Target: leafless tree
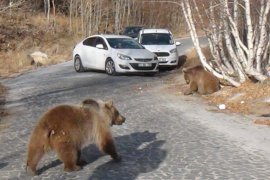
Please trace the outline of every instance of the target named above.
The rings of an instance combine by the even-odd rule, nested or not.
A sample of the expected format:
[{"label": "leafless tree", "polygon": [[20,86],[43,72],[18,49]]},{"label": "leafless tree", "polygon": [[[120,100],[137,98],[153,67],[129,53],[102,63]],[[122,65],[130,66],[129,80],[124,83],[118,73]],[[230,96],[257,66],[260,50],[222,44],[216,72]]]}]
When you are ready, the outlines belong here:
[{"label": "leafless tree", "polygon": [[[202,63],[206,69],[214,73],[217,77],[225,79],[235,86],[238,86],[250,78],[254,78],[261,82],[267,78],[266,73],[267,75],[266,69],[269,65],[269,25],[267,21],[269,17],[270,1],[266,0],[260,0],[260,5],[252,6],[257,1],[247,0],[240,1],[236,0],[228,2],[228,0],[211,0],[206,3],[205,1],[201,1],[201,8],[199,8],[196,0],[181,0],[181,4],[184,14],[194,45]],[[207,60],[201,50],[197,34],[199,26],[194,23],[196,21],[194,17],[194,13],[198,14],[199,23],[202,30],[203,28],[208,39],[212,55],[214,59],[211,61]],[[207,23],[205,23],[205,19],[209,19]],[[250,8],[258,8],[261,10],[252,9]],[[191,6],[194,7],[192,10]]]},{"label": "leafless tree", "polygon": [[27,1],[23,0],[12,0],[14,1],[9,0],[9,2],[8,0],[5,4],[4,1],[0,2],[0,13],[3,13],[7,11],[12,9],[16,9],[22,5]]},{"label": "leafless tree", "polygon": [[[169,4],[151,3],[151,1],[139,0],[81,0],[77,1],[73,0],[69,0],[69,13],[70,25],[69,29],[71,33],[72,32],[80,33],[84,36],[100,32],[110,32],[119,33],[125,26],[134,25],[144,25],[147,27],[163,27],[174,30],[178,31],[180,26],[184,28],[183,24],[183,20],[181,15],[182,13],[179,6],[175,7],[173,4]],[[76,23],[80,24],[79,29]],[[79,17],[80,21],[77,21]]]}]

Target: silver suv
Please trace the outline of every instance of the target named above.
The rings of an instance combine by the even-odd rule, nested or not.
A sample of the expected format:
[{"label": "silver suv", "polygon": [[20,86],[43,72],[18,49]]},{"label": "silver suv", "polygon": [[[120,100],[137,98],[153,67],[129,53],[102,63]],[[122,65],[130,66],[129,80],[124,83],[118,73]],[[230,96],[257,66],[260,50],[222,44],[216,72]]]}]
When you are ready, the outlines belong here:
[{"label": "silver suv", "polygon": [[138,42],[144,46],[144,47],[157,55],[159,62],[159,67],[164,66],[173,67],[178,65],[178,57],[177,46],[181,44],[180,42],[175,42],[172,34],[169,30],[165,29],[142,29],[139,33],[138,38]]}]

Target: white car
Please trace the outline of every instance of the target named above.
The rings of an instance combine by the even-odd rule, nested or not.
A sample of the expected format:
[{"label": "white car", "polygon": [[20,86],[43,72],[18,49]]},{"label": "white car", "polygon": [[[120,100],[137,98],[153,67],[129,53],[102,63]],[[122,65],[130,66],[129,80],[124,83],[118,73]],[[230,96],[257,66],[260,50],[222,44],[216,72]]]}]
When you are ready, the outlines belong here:
[{"label": "white car", "polygon": [[158,56],[159,64],[160,68],[162,66],[173,67],[178,65],[178,58],[177,46],[181,44],[180,42],[175,42],[173,38],[172,34],[169,30],[165,29],[144,29],[139,32],[138,38],[138,42],[144,46],[147,49],[154,53]]},{"label": "white car", "polygon": [[140,72],[154,74],[159,71],[158,70],[159,65],[157,57],[155,54],[145,49],[143,46],[133,39],[127,36],[117,35],[95,35],[87,38],[82,41],[76,45],[73,51],[74,67],[77,72],[81,72],[87,69],[105,70],[107,74],[111,75],[115,75],[116,73],[135,72]]}]

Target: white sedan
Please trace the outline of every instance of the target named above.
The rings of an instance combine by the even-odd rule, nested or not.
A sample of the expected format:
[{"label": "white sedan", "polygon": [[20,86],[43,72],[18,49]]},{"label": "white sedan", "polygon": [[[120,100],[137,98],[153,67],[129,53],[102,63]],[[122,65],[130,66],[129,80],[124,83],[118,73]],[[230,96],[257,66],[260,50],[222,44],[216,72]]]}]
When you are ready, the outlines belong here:
[{"label": "white sedan", "polygon": [[87,38],[82,41],[76,45],[73,51],[74,67],[77,72],[81,72],[87,69],[105,70],[107,74],[111,75],[115,75],[116,73],[133,72],[140,72],[152,74],[155,74],[158,70],[159,65],[157,57],[155,54],[147,50],[141,45],[130,37],[118,35],[95,35]]}]

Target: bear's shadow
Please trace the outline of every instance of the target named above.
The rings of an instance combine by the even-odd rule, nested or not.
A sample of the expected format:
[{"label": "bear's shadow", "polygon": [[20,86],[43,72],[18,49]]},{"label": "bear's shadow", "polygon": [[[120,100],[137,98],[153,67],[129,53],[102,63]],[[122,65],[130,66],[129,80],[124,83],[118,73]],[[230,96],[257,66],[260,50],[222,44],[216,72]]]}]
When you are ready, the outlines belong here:
[{"label": "bear's shadow", "polygon": [[0,169],[1,169],[8,165],[8,163],[4,162],[5,163],[0,163]]},{"label": "bear's shadow", "polygon": [[160,148],[166,142],[163,140],[157,140],[156,137],[157,133],[151,133],[147,131],[143,132],[138,132],[123,136],[117,137],[115,139],[115,143],[118,151],[122,158],[122,160],[119,164],[112,160],[96,168],[88,179],[111,179],[109,180],[115,179],[117,180],[122,179],[126,179],[130,180],[135,179],[141,173],[145,173],[150,172],[158,168],[159,166],[165,158],[167,154],[166,150]]},{"label": "bear's shadow", "polygon": [[[160,147],[166,142],[163,140],[156,140],[157,133],[151,133],[146,131],[144,132],[138,132],[127,135],[116,137],[114,139],[115,144],[117,151],[120,155],[122,157],[122,161],[118,163],[112,160],[96,168],[93,173],[88,179],[134,179],[141,173],[151,172],[159,167],[160,163],[165,159],[167,152]],[[82,159],[86,163],[82,166],[86,166],[92,163],[104,155],[98,149],[95,145],[91,145],[83,149],[82,154]],[[38,170],[38,175],[45,171],[49,169],[57,166],[63,163],[59,160],[55,160]]]}]

